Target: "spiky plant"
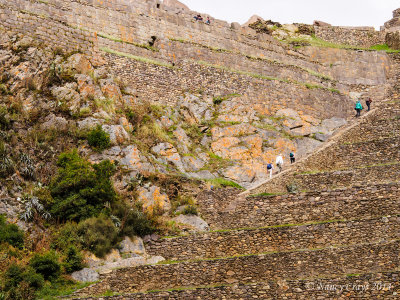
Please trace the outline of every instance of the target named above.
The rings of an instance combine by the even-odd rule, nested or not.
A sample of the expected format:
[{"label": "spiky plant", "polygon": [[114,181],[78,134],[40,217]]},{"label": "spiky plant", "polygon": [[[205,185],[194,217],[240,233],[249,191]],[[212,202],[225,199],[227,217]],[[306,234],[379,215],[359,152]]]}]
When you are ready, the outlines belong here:
[{"label": "spiky plant", "polygon": [[0,141],[0,176],[5,177],[9,175],[14,169],[14,164],[3,142]]},{"label": "spiky plant", "polygon": [[26,196],[21,200],[23,201],[25,205],[25,209],[21,216],[21,217],[25,222],[29,222],[34,221],[34,222],[39,224],[42,220],[47,220],[51,218],[51,214],[47,211],[46,211],[44,207],[40,202],[38,198],[34,196]]},{"label": "spiky plant", "polygon": [[33,161],[30,157],[30,156],[25,153],[21,153],[19,157],[20,167],[20,171],[22,175],[26,178],[30,179],[34,179],[35,175],[35,169]]}]

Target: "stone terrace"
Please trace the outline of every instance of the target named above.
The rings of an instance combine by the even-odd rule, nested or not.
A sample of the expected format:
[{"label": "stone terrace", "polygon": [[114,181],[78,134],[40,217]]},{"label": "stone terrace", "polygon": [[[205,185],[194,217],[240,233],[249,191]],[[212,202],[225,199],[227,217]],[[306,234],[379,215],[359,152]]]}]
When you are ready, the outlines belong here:
[{"label": "stone terrace", "polygon": [[[251,29],[234,26],[224,21],[212,19],[211,26],[193,20],[194,12],[167,7],[157,1],[97,0],[64,1],[18,0],[12,1],[0,0],[0,26],[6,29],[30,34],[51,45],[80,50],[94,55],[96,51],[113,53],[106,56],[106,61],[114,74],[120,76],[148,100],[174,105],[183,92],[201,90],[210,94],[240,93],[248,96],[250,106],[261,105],[271,113],[285,107],[295,107],[316,117],[347,117],[352,113],[349,92],[356,90],[366,91],[377,99],[381,99],[390,69],[390,58],[383,52],[361,52],[338,49],[320,49],[309,47],[298,50],[278,42],[267,34],[258,34]],[[149,42],[155,38],[153,48],[149,48]]]},{"label": "stone terrace", "polygon": [[390,98],[379,107],[332,141],[326,148],[298,163],[290,170],[251,192],[283,191],[294,177],[306,191],[292,194],[264,194],[245,196],[235,189],[213,190],[201,193],[197,199],[203,216],[211,226],[215,231],[176,237],[169,237],[149,242],[146,246],[148,253],[162,255],[168,260],[161,264],[116,270],[111,273],[102,275],[101,281],[78,292],[75,297],[100,295],[111,291],[125,295],[110,297],[117,299],[277,299],[357,299],[397,299],[400,288],[398,284],[400,263],[399,258],[400,183],[399,168],[399,136],[397,115],[400,103],[400,75],[394,73]]}]

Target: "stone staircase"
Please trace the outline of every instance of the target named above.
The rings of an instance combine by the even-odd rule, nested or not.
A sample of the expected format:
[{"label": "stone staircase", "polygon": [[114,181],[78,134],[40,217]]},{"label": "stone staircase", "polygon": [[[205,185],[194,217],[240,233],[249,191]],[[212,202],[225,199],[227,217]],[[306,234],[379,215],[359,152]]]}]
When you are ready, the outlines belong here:
[{"label": "stone staircase", "polygon": [[[102,276],[100,281],[76,293],[73,297],[131,299],[399,299],[400,288],[400,83],[400,56],[392,55],[397,71],[392,77],[392,87],[390,98],[353,126],[345,131],[324,149],[299,162],[283,174],[250,191],[251,195],[244,195],[233,189],[207,191],[198,196],[198,203],[202,215],[214,231],[162,239],[147,244],[147,253],[164,256],[167,260],[162,264],[141,266],[116,270]],[[288,184],[296,184],[300,192],[293,194],[284,193]],[[110,292],[117,295],[106,297]]]}]

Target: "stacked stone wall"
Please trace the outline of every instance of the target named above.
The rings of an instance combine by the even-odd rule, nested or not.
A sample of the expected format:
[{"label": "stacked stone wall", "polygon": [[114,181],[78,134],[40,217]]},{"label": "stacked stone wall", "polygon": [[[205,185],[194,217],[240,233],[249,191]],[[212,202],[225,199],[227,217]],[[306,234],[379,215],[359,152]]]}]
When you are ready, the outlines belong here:
[{"label": "stacked stone wall", "polygon": [[[340,50],[324,52],[324,57],[317,57],[308,50],[304,52],[294,51],[264,34],[257,34],[249,29],[232,29],[228,23],[213,19],[211,26],[198,22],[193,22],[193,12],[169,8],[162,5],[158,6],[156,1],[127,1],[95,0],[91,1],[21,0],[10,1],[0,0],[0,16],[2,25],[7,29],[34,35],[48,44],[64,48],[69,51],[79,49],[87,53],[91,52],[93,47],[101,49],[122,52],[118,55],[106,55],[107,61],[113,74],[121,77],[140,92],[147,100],[174,105],[183,92],[202,90],[213,95],[235,93],[246,95],[252,105],[268,106],[269,112],[273,112],[281,108],[295,107],[318,118],[322,116],[328,118],[335,116],[345,117],[350,114],[352,104],[347,95],[340,95],[320,88],[339,89],[345,93],[352,89],[351,84],[375,85],[385,83],[390,63],[386,55],[365,53],[360,56],[350,51]],[[131,55],[140,56],[158,61],[162,64],[168,63],[175,64],[176,68],[163,68],[148,62],[142,63],[120,55]],[[155,46],[158,51],[146,50],[153,36],[156,37]],[[270,81],[258,79],[264,77],[277,78],[282,81]],[[201,67],[197,64],[204,60],[210,67]],[[341,63],[332,65],[331,61],[337,61],[338,51]],[[348,74],[357,72],[357,82]],[[314,57],[310,62],[309,56]]]},{"label": "stacked stone wall", "polygon": [[400,217],[390,217],[367,220],[335,222],[328,222],[324,223],[299,226],[290,226],[284,227],[235,230],[234,231],[206,233],[172,238],[166,238],[148,243],[146,246],[147,253],[153,255],[160,255],[169,260],[186,260],[202,258],[214,258],[222,255],[229,256],[246,255],[258,253],[264,253],[276,251],[286,251],[298,249],[306,249],[322,247],[333,245],[346,245],[378,242],[383,239],[387,240],[400,239]]},{"label": "stacked stone wall", "polygon": [[[326,299],[327,297],[338,299],[398,299],[398,295],[400,291],[398,284],[400,272],[388,272],[382,273],[378,272],[376,273],[336,278],[323,279],[287,280],[279,282],[270,280],[263,283],[251,284],[227,284],[220,286],[216,286],[205,288],[156,292],[119,296],[101,297],[104,299],[166,299],[172,300],[185,299],[202,299],[206,300],[223,299],[244,299],[249,298],[260,299]],[[84,298],[90,300],[99,298]]]},{"label": "stacked stone wall", "polygon": [[288,194],[273,196],[263,196],[249,197],[233,202],[227,206],[226,201],[227,197],[224,191],[212,191],[204,192],[198,199],[203,216],[213,229],[249,228],[268,226],[283,224],[300,224],[328,220],[349,219],[354,217],[361,218],[369,218],[400,213],[400,204],[398,200],[400,193],[400,184],[393,183],[379,185],[359,186],[331,191],[317,191],[295,194]]},{"label": "stacked stone wall", "polygon": [[400,163],[396,162],[392,162],[394,163],[351,169],[352,170],[340,170],[336,171],[311,174],[291,174],[285,177],[286,182],[290,184],[294,183],[298,189],[307,191],[314,190],[342,188],[349,186],[362,184],[367,182],[367,183],[372,184],[376,182],[387,183],[396,181],[398,179],[400,172]]},{"label": "stacked stone wall", "polygon": [[45,14],[28,11],[22,9],[16,10],[12,7],[7,7],[0,0],[0,28],[7,30],[32,36],[47,46],[51,46],[65,50],[66,52],[79,51],[83,52],[95,58],[98,54],[97,48],[95,43],[96,39],[95,35],[58,21]]},{"label": "stacked stone wall", "polygon": [[385,270],[390,270],[395,266],[399,265],[399,250],[400,242],[395,241],[387,244],[369,244],[368,246],[360,245],[341,248],[331,248],[302,251],[272,253],[267,255],[247,256],[212,260],[185,262],[166,265],[153,265],[117,270],[110,274],[106,274],[101,277],[102,281],[80,292],[87,294],[100,294],[105,292],[109,289],[123,293],[130,293],[156,289],[169,289],[179,287],[204,286],[212,284],[217,285],[238,282],[256,283],[278,278],[309,278],[316,274],[322,277],[330,277],[334,274],[343,276],[350,273],[366,273],[371,270],[378,272]]},{"label": "stacked stone wall", "polygon": [[314,26],[316,36],[326,41],[334,43],[349,45],[357,47],[368,48],[374,45],[383,44],[385,43],[385,33],[382,31],[375,31],[375,29],[371,27],[359,27],[361,28],[353,27],[327,26]]},{"label": "stacked stone wall", "polygon": [[[345,178],[349,178],[362,180],[362,173],[365,172],[366,177],[372,171],[371,177],[389,180],[391,170],[396,171],[396,166],[387,167],[386,165],[399,161],[399,157],[400,153],[398,149],[400,141],[399,136],[400,124],[398,116],[400,115],[400,107],[398,101],[387,106],[384,108],[379,108],[357,125],[338,137],[334,143],[323,150],[315,153],[301,162],[294,166],[290,173],[286,173],[285,176],[279,176],[252,190],[251,193],[255,194],[267,192],[269,193],[286,192],[286,186],[295,182],[297,182],[300,188],[307,190],[312,189],[320,184],[330,187],[348,185],[352,181],[345,181]],[[322,176],[321,179],[314,183],[311,174],[308,178],[300,174],[311,171],[315,172],[334,171],[341,171],[333,174],[329,172]],[[398,175],[394,173],[392,179],[394,181],[398,180]],[[362,169],[356,170],[361,167],[374,167],[370,169]],[[342,171],[353,169],[350,173],[346,173]],[[326,183],[322,182],[322,178],[328,179]],[[328,181],[334,185],[329,184],[325,185]],[[346,160],[346,155],[355,155],[349,156]],[[373,106],[377,105],[373,101]],[[382,165],[381,167],[375,165]]]},{"label": "stacked stone wall", "polygon": [[[107,59],[111,68],[118,74],[129,81],[132,86],[136,88],[144,98],[165,102],[175,105],[183,91],[202,91],[206,94],[212,95],[237,93],[246,96],[253,106],[261,105],[263,111],[273,112],[285,106],[299,108],[311,115],[315,115],[321,118],[328,118],[334,116],[347,116],[351,110],[350,104],[346,95],[319,88],[308,88],[300,84],[293,84],[276,80],[257,78],[245,74],[233,73],[229,71],[197,63],[183,62],[171,68],[156,65],[152,65],[107,53]],[[327,103],[326,98],[332,99]],[[319,109],[325,107],[323,111]]]}]

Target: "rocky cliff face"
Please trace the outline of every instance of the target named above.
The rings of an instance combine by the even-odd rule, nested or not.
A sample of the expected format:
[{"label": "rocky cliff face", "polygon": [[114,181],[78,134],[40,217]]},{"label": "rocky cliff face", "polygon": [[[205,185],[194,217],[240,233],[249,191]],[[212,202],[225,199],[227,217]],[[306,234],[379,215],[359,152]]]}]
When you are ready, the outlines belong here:
[{"label": "rocky cliff face", "polygon": [[[250,188],[268,177],[267,164],[273,163],[277,154],[282,154],[287,164],[289,152],[295,152],[298,160],[321,146],[340,129],[353,122],[353,100],[371,97],[379,104],[387,95],[392,59],[384,52],[288,44],[289,38],[310,38],[309,32],[299,25],[284,25],[270,35],[217,20],[208,25],[193,21],[192,13],[178,1],[138,1],[67,2],[18,0],[11,2],[0,0],[0,182],[0,212],[44,239],[49,244],[51,239],[46,229],[21,220],[21,214],[30,208],[28,199],[35,197],[46,208],[52,207],[55,201],[49,189],[59,174],[63,163],[57,162],[59,155],[75,148],[84,166],[95,169],[104,162],[110,162],[115,169],[110,177],[114,192],[132,211],[154,218],[159,233],[172,233],[209,230],[208,224],[200,218],[196,196],[202,191],[227,186]],[[123,258],[124,251],[115,251],[103,261],[93,260],[92,269]],[[134,258],[132,252],[119,266],[128,266],[138,260],[141,264],[152,261],[150,257]],[[125,219],[106,215],[117,228]],[[109,213],[111,203],[105,203],[104,208]],[[49,223],[58,229],[55,219]],[[158,240],[153,236],[146,236],[147,240]]]}]

